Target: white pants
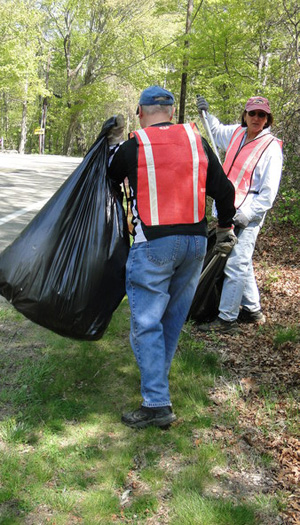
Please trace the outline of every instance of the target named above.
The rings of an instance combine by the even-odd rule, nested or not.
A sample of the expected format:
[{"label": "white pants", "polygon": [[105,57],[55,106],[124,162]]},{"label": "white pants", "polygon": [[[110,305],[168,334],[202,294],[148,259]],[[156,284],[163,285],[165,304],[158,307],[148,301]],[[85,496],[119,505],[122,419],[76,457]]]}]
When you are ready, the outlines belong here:
[{"label": "white pants", "polygon": [[232,321],[236,320],[239,314],[240,305],[253,313],[260,310],[260,297],[254,274],[252,259],[253,254],[257,237],[260,230],[260,224],[251,221],[245,229],[240,229],[238,236],[238,242],[233,249],[229,256],[224,270],[225,276],[222,291],[219,309],[219,317],[226,321]]}]

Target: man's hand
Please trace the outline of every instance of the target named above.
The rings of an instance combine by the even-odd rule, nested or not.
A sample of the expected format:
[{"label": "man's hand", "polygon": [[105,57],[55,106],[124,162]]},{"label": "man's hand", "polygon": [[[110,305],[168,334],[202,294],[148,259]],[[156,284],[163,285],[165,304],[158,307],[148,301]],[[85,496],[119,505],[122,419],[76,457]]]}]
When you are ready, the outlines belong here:
[{"label": "man's hand", "polygon": [[196,99],[196,103],[199,114],[201,115],[202,111],[202,110],[207,111],[208,111],[209,105],[205,98],[199,95],[197,95]]},{"label": "man's hand", "polygon": [[236,212],[236,213],[233,218],[233,221],[235,225],[243,229],[247,227],[250,221],[249,220],[242,212],[239,208]]},{"label": "man's hand", "polygon": [[215,254],[220,252],[221,256],[227,256],[231,251],[235,245],[238,241],[238,240],[232,228],[224,228],[216,227],[216,242],[213,250]]},{"label": "man's hand", "polygon": [[107,135],[108,143],[110,146],[115,145],[121,143],[124,139],[124,117],[122,114],[118,114],[115,119],[115,124],[109,131]]}]

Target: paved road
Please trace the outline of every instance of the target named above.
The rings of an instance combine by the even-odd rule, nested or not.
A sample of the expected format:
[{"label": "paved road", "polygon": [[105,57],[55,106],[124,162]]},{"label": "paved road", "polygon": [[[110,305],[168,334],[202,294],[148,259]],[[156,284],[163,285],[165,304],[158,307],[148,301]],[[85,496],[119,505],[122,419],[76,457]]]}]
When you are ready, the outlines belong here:
[{"label": "paved road", "polygon": [[11,243],[49,199],[62,184],[67,177],[73,172],[82,159],[78,158],[49,155],[24,155],[4,153],[0,153],[0,195],[1,199],[0,212],[0,252]]}]

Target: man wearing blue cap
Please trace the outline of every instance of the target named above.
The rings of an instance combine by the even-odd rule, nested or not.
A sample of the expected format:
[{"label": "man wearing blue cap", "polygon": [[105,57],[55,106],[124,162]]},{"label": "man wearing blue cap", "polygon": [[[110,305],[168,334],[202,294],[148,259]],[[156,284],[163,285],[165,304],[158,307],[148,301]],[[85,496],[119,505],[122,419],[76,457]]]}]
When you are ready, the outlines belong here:
[{"label": "man wearing blue cap", "polygon": [[[234,187],[225,175],[215,155],[205,139],[201,137],[195,124],[171,124],[175,109],[173,94],[158,86],[152,86],[142,91],[137,111],[142,129],[133,132],[128,140],[121,145],[114,156],[109,169],[109,176],[118,185],[127,177],[129,181],[133,216],[132,220],[134,241],[130,251],[126,267],[126,288],[131,311],[130,341],[141,375],[141,385],[142,403],[139,409],[123,414],[121,422],[133,428],[143,428],[150,425],[166,427],[176,420],[170,398],[168,376],[182,327],[187,317],[199,279],[207,247],[207,221],[205,215],[205,196],[210,195],[216,202],[219,223],[215,251],[229,253],[236,241],[231,220],[235,214],[234,201]],[[108,138],[111,145],[119,141],[122,130],[122,116],[118,116],[116,127]]]}]

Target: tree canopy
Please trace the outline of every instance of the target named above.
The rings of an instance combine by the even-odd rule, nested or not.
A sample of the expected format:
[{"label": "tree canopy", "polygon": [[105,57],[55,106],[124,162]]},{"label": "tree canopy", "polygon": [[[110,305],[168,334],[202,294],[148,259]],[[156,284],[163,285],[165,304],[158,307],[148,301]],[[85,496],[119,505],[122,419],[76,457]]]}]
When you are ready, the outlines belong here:
[{"label": "tree canopy", "polygon": [[[37,128],[43,128],[43,152],[53,154],[84,155],[99,133],[103,122],[113,114],[121,112],[127,117],[127,132],[137,126],[135,111],[140,91],[151,84],[160,84],[173,91],[179,105],[183,69],[186,75],[185,121],[197,119],[195,99],[197,93],[204,95],[209,102],[211,111],[225,123],[238,121],[246,99],[258,93],[269,98],[275,119],[274,132],[284,140],[285,160],[291,174],[291,184],[297,183],[297,161],[299,153],[299,130],[300,56],[299,52],[300,10],[297,0],[275,0],[271,3],[260,0],[197,0],[197,2],[177,0],[137,0],[133,2],[124,0],[0,0],[0,135],[4,140],[5,147],[27,153],[39,153],[41,136],[33,134]],[[189,33],[185,32],[188,8],[190,16]]]}]

